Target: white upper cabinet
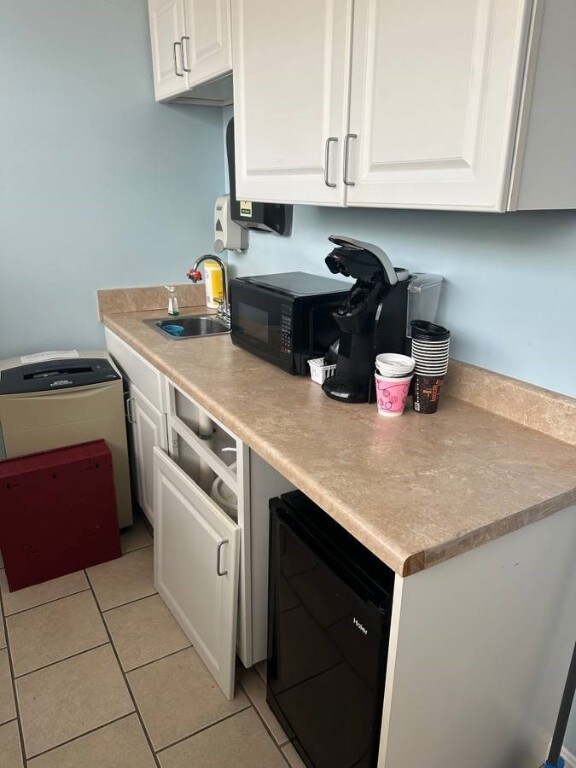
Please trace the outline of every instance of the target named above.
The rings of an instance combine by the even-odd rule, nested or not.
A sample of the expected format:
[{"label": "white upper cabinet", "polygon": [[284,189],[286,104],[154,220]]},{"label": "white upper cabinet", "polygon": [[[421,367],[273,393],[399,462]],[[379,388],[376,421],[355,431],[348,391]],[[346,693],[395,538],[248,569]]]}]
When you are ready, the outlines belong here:
[{"label": "white upper cabinet", "polygon": [[171,97],[185,88],[181,52],[181,38],[184,34],[184,12],[182,0],[149,0],[149,15],[155,95],[157,101]]},{"label": "white upper cabinet", "polygon": [[522,75],[528,20],[525,0],[444,0],[440,3],[425,0],[356,0],[352,63],[350,134],[356,138],[350,139],[349,162],[353,186],[348,187],[347,204],[361,206],[494,208],[504,206],[510,154],[514,141],[519,90],[517,84]]},{"label": "white upper cabinet", "polygon": [[183,59],[188,72],[187,83],[189,88],[229,73],[232,68],[230,30],[230,10],[228,0],[186,0],[185,5],[187,32],[182,44]]},{"label": "white upper cabinet", "polygon": [[250,199],[283,202],[319,203],[337,205],[344,204],[344,189],[340,181],[342,172],[342,142],[347,127],[349,72],[347,52],[350,44],[353,0],[293,0],[286,2],[263,0],[238,0],[233,3],[236,179],[238,195]]},{"label": "white upper cabinet", "polygon": [[157,101],[170,100],[179,100],[218,105],[231,103],[231,80],[222,78],[231,73],[232,65],[230,31],[230,11],[229,0],[148,0],[155,95]]},{"label": "white upper cabinet", "polygon": [[384,0],[321,0],[312,4],[303,0],[233,0],[237,196],[247,199],[348,206],[503,211],[524,208],[576,208],[576,154],[570,136],[576,133],[576,55],[569,30],[576,31],[576,3],[572,0]]}]

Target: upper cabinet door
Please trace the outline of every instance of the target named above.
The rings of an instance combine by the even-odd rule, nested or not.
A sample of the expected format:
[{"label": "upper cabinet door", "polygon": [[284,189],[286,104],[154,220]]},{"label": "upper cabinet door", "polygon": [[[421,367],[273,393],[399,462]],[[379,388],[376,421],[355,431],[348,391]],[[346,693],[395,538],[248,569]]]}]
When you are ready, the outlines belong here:
[{"label": "upper cabinet door", "polygon": [[506,203],[532,0],[409,0],[355,0],[349,150],[348,205],[485,210],[505,210]]},{"label": "upper cabinet door", "polygon": [[231,86],[218,79],[231,72],[230,7],[229,0],[148,0],[154,79],[155,99],[159,101],[175,99],[208,104],[219,104],[230,103]]},{"label": "upper cabinet door", "polygon": [[182,92],[186,87],[182,48],[182,38],[185,34],[185,24],[183,0],[149,0],[148,4],[154,79],[155,100],[163,100]]},{"label": "upper cabinet door", "polygon": [[184,65],[186,71],[188,88],[229,73],[232,68],[232,59],[230,33],[230,7],[229,0],[185,0],[186,34],[182,42]]},{"label": "upper cabinet door", "polygon": [[349,61],[352,15],[352,0],[237,0],[233,3],[236,178],[237,197],[262,201],[343,205],[345,188],[342,183],[342,149],[348,114]]}]

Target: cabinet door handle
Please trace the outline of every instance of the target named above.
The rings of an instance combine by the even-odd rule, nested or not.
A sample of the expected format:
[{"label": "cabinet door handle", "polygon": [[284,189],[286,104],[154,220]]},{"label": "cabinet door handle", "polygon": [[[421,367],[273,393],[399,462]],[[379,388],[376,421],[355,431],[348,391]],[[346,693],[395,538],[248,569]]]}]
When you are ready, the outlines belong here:
[{"label": "cabinet door handle", "polygon": [[228,571],[221,571],[221,550],[224,545],[229,543],[229,540],[223,540],[218,543],[217,549],[217,576],[226,576],[228,573]]},{"label": "cabinet door handle", "polygon": [[126,414],[128,423],[132,424],[136,423],[132,406],[134,399],[133,397],[128,397],[126,400]]},{"label": "cabinet door handle", "polygon": [[332,188],[337,187],[337,184],[329,181],[329,171],[330,149],[330,144],[338,142],[338,138],[333,136],[326,138],[325,148],[324,169],[324,181],[326,186]]},{"label": "cabinet door handle", "polygon": [[187,45],[183,42],[190,40],[189,36],[185,35],[180,38],[181,62],[183,72],[191,72],[192,70],[186,66],[187,61],[188,57],[188,52]]},{"label": "cabinet door handle", "polygon": [[173,45],[174,71],[176,75],[180,77],[184,77],[184,74],[178,71],[177,55],[177,51],[176,50],[179,45],[181,49],[181,43],[180,41],[176,41]]},{"label": "cabinet door handle", "polygon": [[343,177],[343,181],[346,186],[355,186],[355,182],[349,180],[348,176],[349,166],[349,147],[350,139],[356,139],[358,138],[357,134],[352,133],[348,133],[344,139],[344,158]]}]

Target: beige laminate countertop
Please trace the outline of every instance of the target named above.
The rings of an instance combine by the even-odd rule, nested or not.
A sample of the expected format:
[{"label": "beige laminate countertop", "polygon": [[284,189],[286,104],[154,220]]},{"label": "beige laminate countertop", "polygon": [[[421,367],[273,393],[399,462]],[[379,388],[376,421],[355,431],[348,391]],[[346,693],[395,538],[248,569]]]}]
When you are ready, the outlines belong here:
[{"label": "beige laminate countertop", "polygon": [[408,409],[400,419],[380,418],[374,405],[341,404],[326,397],[319,386],[307,378],[292,376],[232,345],[228,335],[175,341],[163,338],[141,320],[163,314],[157,311],[102,314],[103,322],[333,517],[397,573],[405,577],[576,503],[576,447],[450,396],[443,397],[436,415],[419,415]]}]

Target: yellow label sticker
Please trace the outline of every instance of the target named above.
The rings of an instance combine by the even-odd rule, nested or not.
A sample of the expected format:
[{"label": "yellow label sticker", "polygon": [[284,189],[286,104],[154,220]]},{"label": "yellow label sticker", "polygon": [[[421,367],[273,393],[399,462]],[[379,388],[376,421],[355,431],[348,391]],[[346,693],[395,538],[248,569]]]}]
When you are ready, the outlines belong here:
[{"label": "yellow label sticker", "polygon": [[252,201],[244,201],[239,201],[240,209],[240,216],[248,217],[252,217]]}]

